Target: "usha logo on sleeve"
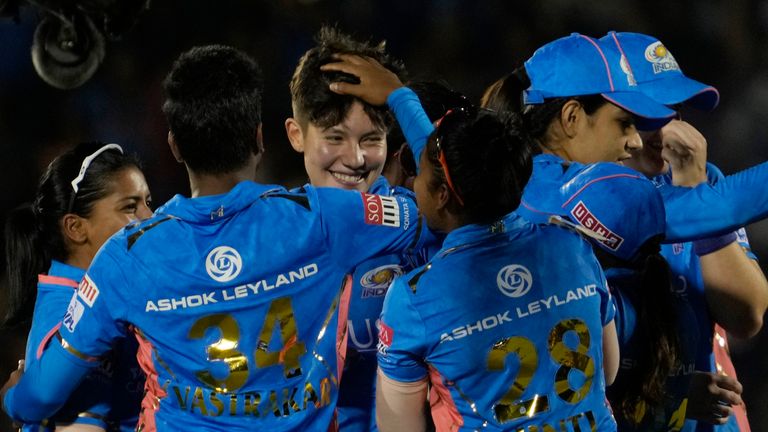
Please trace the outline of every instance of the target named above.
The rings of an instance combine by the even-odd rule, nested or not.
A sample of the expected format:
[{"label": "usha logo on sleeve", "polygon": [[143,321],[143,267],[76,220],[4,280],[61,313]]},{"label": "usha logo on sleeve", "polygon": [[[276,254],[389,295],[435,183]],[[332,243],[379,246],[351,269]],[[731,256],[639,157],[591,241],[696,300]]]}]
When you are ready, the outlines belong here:
[{"label": "usha logo on sleeve", "polygon": [[501,292],[506,296],[514,298],[518,298],[528,293],[532,286],[532,276],[529,270],[524,266],[516,264],[512,264],[504,267],[497,273],[497,285]]},{"label": "usha logo on sleeve", "polygon": [[227,282],[232,280],[240,274],[242,267],[242,260],[240,255],[234,248],[227,246],[219,246],[211,251],[206,258],[206,271],[211,278],[218,282]]},{"label": "usha logo on sleeve", "polygon": [[597,218],[586,206],[582,201],[579,201],[575,207],[571,211],[571,215],[585,228],[599,235],[603,239],[599,239],[600,242],[613,251],[617,251],[625,239],[613,232],[600,222]]}]

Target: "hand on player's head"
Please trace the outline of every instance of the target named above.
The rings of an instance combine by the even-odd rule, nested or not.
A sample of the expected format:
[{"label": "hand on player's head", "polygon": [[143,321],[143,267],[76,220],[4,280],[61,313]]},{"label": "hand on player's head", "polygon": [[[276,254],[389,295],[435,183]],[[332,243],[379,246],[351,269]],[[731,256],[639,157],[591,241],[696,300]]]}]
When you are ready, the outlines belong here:
[{"label": "hand on player's head", "polygon": [[357,97],[372,105],[384,105],[390,93],[404,85],[396,74],[383,66],[373,58],[346,54],[333,54],[338,61],[320,66],[322,71],[336,71],[356,76],[360,80],[359,84],[337,81],[330,84],[330,90],[339,94]]}]

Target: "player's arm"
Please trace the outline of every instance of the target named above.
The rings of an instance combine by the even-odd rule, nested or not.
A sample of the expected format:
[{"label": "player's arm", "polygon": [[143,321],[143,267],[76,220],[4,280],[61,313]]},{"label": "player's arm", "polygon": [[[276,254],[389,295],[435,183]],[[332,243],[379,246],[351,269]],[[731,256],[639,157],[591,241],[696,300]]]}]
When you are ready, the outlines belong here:
[{"label": "player's arm", "polygon": [[[714,320],[722,326],[728,333],[741,338],[750,338],[759,332],[763,324],[763,317],[768,307],[768,283],[757,262],[748,257],[734,237],[733,241],[721,248],[708,253],[699,254],[703,278],[705,286],[705,296]],[[700,252],[695,246],[694,251]]]},{"label": "player's arm", "polygon": [[63,406],[71,394],[90,370],[100,363],[94,358],[82,357],[70,347],[65,347],[66,342],[54,338],[38,361],[33,362],[16,384],[9,388],[4,388],[3,399],[3,410],[15,421],[21,423],[37,423],[54,414]]},{"label": "player's arm", "polygon": [[[754,256],[746,254],[737,240],[737,233],[730,232],[722,235],[694,242],[694,251],[700,258],[703,279],[705,287],[705,295],[714,319],[727,331],[737,337],[746,338],[753,336],[761,329],[764,314],[768,305],[768,283]],[[663,158],[669,162],[671,168],[672,184],[678,186],[693,187],[706,182],[717,184],[725,178],[717,167],[706,162],[707,146],[706,139],[691,125],[682,121],[674,120],[662,128]],[[740,231],[747,249],[748,241],[742,227]]]},{"label": "player's arm", "polygon": [[427,391],[428,383],[426,378],[413,382],[405,382],[397,381],[386,376],[383,372],[379,371],[376,386],[376,422],[379,430],[385,432],[390,431],[394,432],[411,431],[419,432],[426,430],[426,423],[425,402],[427,398]]},{"label": "player's arm", "polygon": [[315,188],[307,187],[308,194],[316,196],[317,204],[312,206],[320,213],[323,229],[329,246],[334,252],[334,258],[344,267],[352,268],[370,257],[393,253],[406,253],[413,250],[420,250],[438,241],[436,237],[430,232],[414,201],[408,196],[403,195],[391,196],[376,195],[332,188]]},{"label": "player's arm", "polygon": [[616,327],[615,320],[611,320],[610,323],[603,327],[603,335],[602,339],[603,353],[603,367],[606,386],[612,385],[618,373],[620,362],[620,351]]},{"label": "player's arm", "polygon": [[417,309],[412,302],[415,295],[406,282],[411,274],[399,277],[391,285],[386,295],[379,325],[379,338],[377,355],[379,367],[377,382],[376,407],[376,418],[379,429],[383,431],[423,431],[426,427],[425,405],[427,398],[428,369],[424,360],[426,355],[424,323]]},{"label": "player's arm", "polygon": [[357,97],[373,105],[381,105],[388,104],[394,114],[413,153],[418,172],[420,156],[426,145],[427,140],[434,128],[423,108],[418,97],[411,89],[407,88],[393,72],[385,68],[375,60],[370,58],[338,53],[335,57],[340,61],[320,66],[323,71],[339,71],[356,76],[361,80],[359,84],[340,82],[331,83],[330,88],[333,92]]},{"label": "player's arm", "polygon": [[768,190],[765,186],[768,182],[768,162],[766,162],[726,177],[714,185],[704,183],[692,188],[669,185],[660,185],[659,189],[664,200],[667,218],[666,243],[684,242],[717,236],[734,231],[743,226],[760,220],[768,216]]}]

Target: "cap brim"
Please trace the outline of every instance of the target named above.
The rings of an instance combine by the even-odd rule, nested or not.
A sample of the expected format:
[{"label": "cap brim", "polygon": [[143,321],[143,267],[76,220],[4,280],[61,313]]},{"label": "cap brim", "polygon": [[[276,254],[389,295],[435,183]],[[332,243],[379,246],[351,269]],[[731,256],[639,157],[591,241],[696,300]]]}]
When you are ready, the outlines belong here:
[{"label": "cap brim", "polygon": [[602,96],[608,101],[633,114],[636,118],[636,127],[640,130],[652,130],[659,129],[665,125],[676,116],[676,112],[662,104],[656,102],[642,93],[638,92],[614,92],[612,93],[603,93]]},{"label": "cap brim", "polygon": [[640,90],[654,100],[665,105],[670,105],[685,104],[704,111],[711,111],[718,105],[720,97],[718,91],[713,87],[681,75],[671,75],[667,77],[643,83],[637,83]]}]

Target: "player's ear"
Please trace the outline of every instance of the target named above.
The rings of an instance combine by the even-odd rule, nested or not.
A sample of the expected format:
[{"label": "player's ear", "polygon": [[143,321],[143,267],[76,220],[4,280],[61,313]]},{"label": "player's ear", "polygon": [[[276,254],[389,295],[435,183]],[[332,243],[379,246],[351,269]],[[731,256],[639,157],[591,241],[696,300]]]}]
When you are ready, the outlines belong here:
[{"label": "player's ear", "polygon": [[574,137],[577,133],[580,121],[585,114],[581,103],[574,99],[570,99],[565,103],[561,109],[559,118],[562,129],[566,136],[570,138]]},{"label": "player's ear", "polygon": [[257,146],[258,154],[262,155],[265,151],[263,140],[262,126],[260,123],[256,131],[256,142]]},{"label": "player's ear", "polygon": [[285,122],[285,127],[287,136],[294,150],[300,153],[304,153],[304,139],[303,132],[301,126],[298,121],[294,118],[288,118]]},{"label": "player's ear", "polygon": [[71,243],[77,245],[85,244],[88,240],[87,229],[84,218],[72,213],[69,213],[64,215],[61,222],[61,227],[62,233],[67,243]]},{"label": "player's ear", "polygon": [[179,163],[183,163],[184,161],[174,137],[173,133],[169,130],[167,137],[167,141],[169,145],[171,151],[174,157]]}]

